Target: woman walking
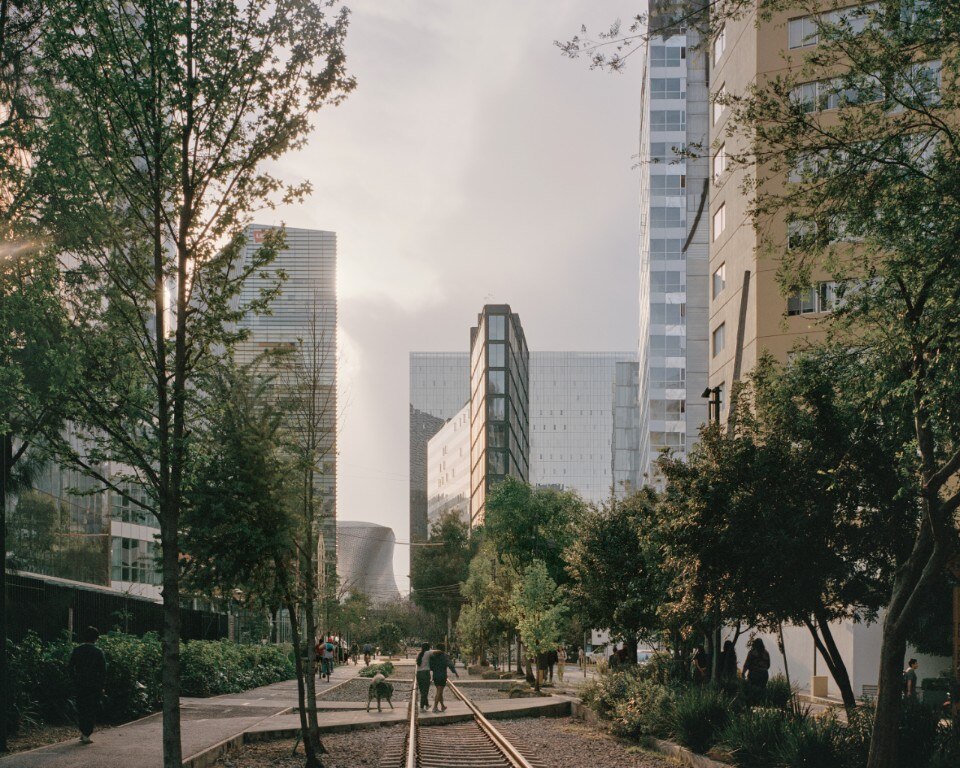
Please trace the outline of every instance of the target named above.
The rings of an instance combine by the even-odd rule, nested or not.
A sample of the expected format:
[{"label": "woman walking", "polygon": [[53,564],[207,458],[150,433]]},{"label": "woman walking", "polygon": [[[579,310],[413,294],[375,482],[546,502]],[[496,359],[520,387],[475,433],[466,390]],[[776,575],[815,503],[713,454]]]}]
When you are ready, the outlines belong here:
[{"label": "woman walking", "polygon": [[444,644],[439,644],[436,649],[431,652],[429,658],[429,666],[436,689],[433,712],[446,711],[446,707],[443,698],[444,689],[446,685],[448,669],[453,672],[455,676],[459,677],[454,665],[448,655]]},{"label": "woman walking", "polygon": [[428,698],[431,678],[430,663],[430,658],[434,652],[430,650],[430,643],[422,643],[420,652],[416,658],[416,678],[420,699],[420,711],[427,710],[429,705]]},{"label": "woman walking", "polygon": [[567,658],[567,653],[564,647],[561,645],[557,652],[557,673],[559,682],[563,682],[564,671]]},{"label": "woman walking", "polygon": [[763,690],[768,682],[770,663],[770,654],[766,651],[762,639],[755,638],[743,666],[743,674],[751,685]]}]

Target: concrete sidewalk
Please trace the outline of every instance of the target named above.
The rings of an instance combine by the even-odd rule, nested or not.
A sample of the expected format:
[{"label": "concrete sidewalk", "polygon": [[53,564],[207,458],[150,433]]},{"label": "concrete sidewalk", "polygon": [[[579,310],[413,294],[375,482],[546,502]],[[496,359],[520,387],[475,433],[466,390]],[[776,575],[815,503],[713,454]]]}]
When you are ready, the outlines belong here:
[{"label": "concrete sidewalk", "polygon": [[[162,768],[162,716],[158,713],[117,727],[94,732],[92,744],[82,746],[77,739],[9,755],[0,759],[0,768]],[[286,681],[241,693],[211,698],[182,698],[181,703],[182,746],[185,764],[200,765],[190,759],[217,745],[235,738],[267,719],[289,711],[297,705],[297,681]],[[355,677],[360,668],[352,665],[335,667],[331,684],[318,683],[318,693]]]}]

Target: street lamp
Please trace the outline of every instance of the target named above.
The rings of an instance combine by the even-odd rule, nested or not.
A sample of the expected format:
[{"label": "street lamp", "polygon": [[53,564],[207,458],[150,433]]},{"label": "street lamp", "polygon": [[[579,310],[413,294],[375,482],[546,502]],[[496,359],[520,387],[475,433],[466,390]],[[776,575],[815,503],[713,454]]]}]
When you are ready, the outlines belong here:
[{"label": "street lamp", "polygon": [[718,385],[712,388],[708,387],[702,392],[701,397],[708,399],[708,422],[712,419],[715,424],[720,424],[720,418],[721,400],[720,395],[722,387]]}]

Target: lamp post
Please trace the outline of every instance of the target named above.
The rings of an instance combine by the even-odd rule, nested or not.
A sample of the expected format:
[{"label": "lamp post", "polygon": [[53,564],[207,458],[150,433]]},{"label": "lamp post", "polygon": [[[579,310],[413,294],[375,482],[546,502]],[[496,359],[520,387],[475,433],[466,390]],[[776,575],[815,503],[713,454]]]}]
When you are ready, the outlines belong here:
[{"label": "lamp post", "polygon": [[701,397],[708,399],[708,422],[712,420],[716,424],[720,424],[720,411],[722,403],[720,396],[722,387],[718,385],[712,388],[708,387],[702,392]]}]

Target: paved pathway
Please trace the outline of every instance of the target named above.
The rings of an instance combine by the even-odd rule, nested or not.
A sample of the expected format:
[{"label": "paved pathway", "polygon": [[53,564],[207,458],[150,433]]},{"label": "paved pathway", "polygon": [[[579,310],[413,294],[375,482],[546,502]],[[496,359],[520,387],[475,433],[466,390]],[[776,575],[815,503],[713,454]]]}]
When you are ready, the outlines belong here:
[{"label": "paved pathway", "polygon": [[[162,716],[158,713],[115,728],[94,732],[92,744],[83,745],[73,740],[10,755],[0,759],[0,768],[162,768],[161,742]],[[181,701],[182,713],[181,721],[183,753],[185,760],[297,705],[296,681],[287,681],[241,693],[201,699],[184,697]],[[360,668],[349,665],[334,669],[332,685],[353,678]],[[327,687],[325,683],[318,683],[318,693]]]}]

